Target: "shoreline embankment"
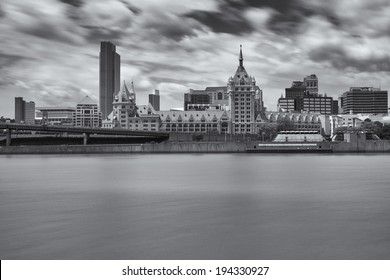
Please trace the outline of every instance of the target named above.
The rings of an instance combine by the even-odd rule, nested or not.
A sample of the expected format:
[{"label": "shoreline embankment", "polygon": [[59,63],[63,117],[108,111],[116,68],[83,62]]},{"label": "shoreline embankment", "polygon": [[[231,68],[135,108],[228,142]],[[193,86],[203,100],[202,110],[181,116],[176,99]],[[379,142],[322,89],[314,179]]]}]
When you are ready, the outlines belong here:
[{"label": "shoreline embankment", "polygon": [[160,143],[132,144],[115,144],[93,145],[61,145],[7,146],[0,146],[0,154],[6,155],[13,154],[94,154],[117,153],[244,153],[248,152],[267,153],[277,153],[281,152],[290,153],[319,153],[323,152],[338,153],[352,153],[356,152],[361,153],[390,153],[390,141],[386,140],[364,141],[357,140],[346,142],[318,142],[315,147],[309,148],[295,147],[291,148],[288,144],[284,145],[261,147],[260,141],[244,141],[240,142],[236,141],[218,142],[173,142],[169,141]]}]

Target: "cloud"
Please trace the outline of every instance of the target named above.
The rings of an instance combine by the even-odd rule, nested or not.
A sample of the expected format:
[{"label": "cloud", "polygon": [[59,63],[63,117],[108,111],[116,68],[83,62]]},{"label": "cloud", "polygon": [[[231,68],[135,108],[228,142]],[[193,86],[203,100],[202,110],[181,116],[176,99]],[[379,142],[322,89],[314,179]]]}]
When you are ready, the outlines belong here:
[{"label": "cloud", "polygon": [[80,7],[84,4],[83,0],[58,0],[61,2],[72,6],[75,7],[79,8]]},{"label": "cloud", "polygon": [[260,9],[266,11],[270,16],[266,23],[266,28],[278,34],[286,36],[293,36],[294,34],[302,32],[302,28],[304,28],[307,18],[311,16],[320,15],[326,18],[334,25],[339,25],[341,24],[337,16],[328,9],[317,9],[313,6],[305,5],[299,0],[264,0],[260,1],[252,0],[237,1],[233,0],[223,0],[219,2],[219,10],[211,12],[205,11],[194,11],[185,15],[197,20],[210,28],[215,32],[228,33],[240,35],[253,32],[255,28],[252,23],[244,14],[254,9]]},{"label": "cloud", "polygon": [[142,11],[141,9],[131,4],[131,3],[124,0],[118,0],[125,5],[127,9],[135,15],[137,15],[141,13]]},{"label": "cloud", "polygon": [[0,18],[5,17],[5,12],[3,8],[1,2],[0,4]]},{"label": "cloud", "polygon": [[331,64],[334,68],[342,70],[352,69],[359,72],[383,72],[381,71],[390,72],[390,55],[376,56],[374,54],[370,54],[366,57],[362,58],[362,57],[357,58],[352,56],[353,53],[349,52],[346,47],[341,46],[337,45],[330,45],[314,50],[309,53],[309,57],[314,61],[323,62]]},{"label": "cloud", "polygon": [[97,99],[99,88],[99,42],[103,40],[113,41],[122,60],[121,78],[129,81],[133,78],[139,103],[147,104],[147,94],[155,88],[160,89],[163,108],[182,107],[183,95],[189,88],[203,89],[207,86],[225,85],[229,76],[233,75],[237,67],[239,45],[244,44],[244,64],[249,74],[255,77],[258,84],[263,90],[266,107],[275,108],[277,100],[285,87],[309,74],[316,73],[320,80],[320,92],[336,95],[357,83],[376,83],[385,87],[390,85],[388,47],[390,43],[390,2],[386,0],[330,0],[326,1],[320,0],[196,0],[145,0],[141,1],[121,0],[91,1],[42,0],[36,1],[19,0],[0,2],[0,38],[2,45],[0,56],[0,84],[2,91],[0,98],[0,113],[13,110],[9,103],[16,94],[25,96],[39,104],[61,105],[61,102],[76,103],[86,92]]},{"label": "cloud", "polygon": [[23,60],[29,60],[32,58],[26,56],[10,54],[0,53],[0,69],[12,66]]},{"label": "cloud", "polygon": [[253,31],[253,28],[248,20],[243,16],[243,12],[244,6],[238,1],[225,0],[219,2],[218,11],[209,11],[195,10],[185,14],[185,17],[193,18],[204,25],[208,27],[214,32],[218,33],[222,33],[237,34],[237,35],[249,33]]},{"label": "cloud", "polygon": [[48,0],[44,0],[31,6],[18,2],[10,2],[6,4],[7,12],[7,16],[4,20],[3,23],[9,28],[7,34],[12,30],[24,34],[23,36],[27,35],[45,39],[49,41],[55,41],[72,44],[79,44],[81,41],[81,37],[79,31],[67,18],[64,14],[64,8],[60,6],[49,5],[50,3],[45,2]]},{"label": "cloud", "polygon": [[91,95],[91,92],[86,89],[77,86],[73,84],[67,83],[49,84],[42,81],[36,81],[27,83],[22,81],[16,81],[15,86],[19,87],[23,89],[29,89],[29,97],[33,96],[34,100],[41,100],[37,104],[37,106],[59,106],[60,103],[62,107],[63,106],[75,106],[77,102],[87,95]]}]

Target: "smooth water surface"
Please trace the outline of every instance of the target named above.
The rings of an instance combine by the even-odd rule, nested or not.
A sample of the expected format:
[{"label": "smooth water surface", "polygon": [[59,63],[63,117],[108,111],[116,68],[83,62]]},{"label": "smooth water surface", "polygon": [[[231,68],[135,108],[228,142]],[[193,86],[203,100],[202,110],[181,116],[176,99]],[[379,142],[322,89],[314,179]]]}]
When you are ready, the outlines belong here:
[{"label": "smooth water surface", "polygon": [[390,155],[349,155],[225,154],[166,154],[136,155],[41,155],[0,156],[0,259],[390,259]]}]

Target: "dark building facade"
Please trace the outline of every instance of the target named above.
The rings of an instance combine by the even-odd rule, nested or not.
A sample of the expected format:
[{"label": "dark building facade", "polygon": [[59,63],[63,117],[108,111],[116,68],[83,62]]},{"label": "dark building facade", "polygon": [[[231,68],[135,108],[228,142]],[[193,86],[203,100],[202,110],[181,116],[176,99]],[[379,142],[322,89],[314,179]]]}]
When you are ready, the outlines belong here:
[{"label": "dark building facade", "polygon": [[318,77],[314,74],[305,77],[303,81],[294,81],[291,87],[285,89],[285,98],[282,96],[278,101],[278,106],[280,111],[285,112],[299,112],[314,113],[318,113],[326,115],[336,114],[339,110],[335,110],[332,97],[327,97],[325,93],[325,95],[318,94]]},{"label": "dark building facade", "polygon": [[388,113],[388,91],[382,90],[378,88],[368,87],[351,87],[350,90],[342,94],[341,103],[342,109],[342,113],[347,114],[357,114],[361,113],[368,114],[384,114]]},{"label": "dark building facade", "polygon": [[15,121],[16,123],[20,123],[25,121],[25,102],[22,97],[15,97]]},{"label": "dark building facade", "polygon": [[229,97],[227,91],[227,86],[217,86],[215,87],[206,87],[205,90],[198,90],[190,89],[189,92],[184,94],[184,110],[187,111],[198,110],[217,109],[215,110],[226,109],[229,105]]},{"label": "dark building facade", "polygon": [[339,107],[338,100],[333,100],[332,105],[332,114],[335,115],[339,114]]},{"label": "dark building facade", "polygon": [[190,89],[190,92],[184,94],[184,109],[185,111],[192,110],[203,110],[210,105],[211,101],[211,97],[206,91],[202,90],[196,90]]},{"label": "dark building facade", "polygon": [[22,97],[15,97],[15,122],[18,123],[22,123],[35,124],[35,102],[31,101],[28,102],[24,101]]},{"label": "dark building facade", "polygon": [[285,98],[282,97],[282,99],[287,99],[288,101],[284,100],[280,100],[280,106],[284,106],[282,105],[287,102],[290,105],[291,105],[292,99],[294,102],[294,107],[292,110],[290,106],[287,108],[280,107],[287,111],[293,112],[301,112],[303,109],[303,97],[308,94],[307,93],[307,89],[303,82],[299,81],[294,81],[291,87],[289,88],[285,88]]},{"label": "dark building facade", "polygon": [[315,113],[319,113],[325,115],[332,115],[333,98],[331,97],[316,95],[318,96],[308,95],[310,96],[305,96],[303,99],[303,111],[306,112]]},{"label": "dark building facade", "polygon": [[155,110],[156,111],[160,111],[160,99],[159,90],[155,90],[154,93],[155,94],[149,94],[149,102]]},{"label": "dark building facade", "polygon": [[120,88],[120,57],[118,53],[116,53],[116,46],[110,42],[101,42],[100,54],[99,77],[99,109],[102,114],[102,119],[104,119],[113,111],[113,106],[114,96],[119,92]]}]

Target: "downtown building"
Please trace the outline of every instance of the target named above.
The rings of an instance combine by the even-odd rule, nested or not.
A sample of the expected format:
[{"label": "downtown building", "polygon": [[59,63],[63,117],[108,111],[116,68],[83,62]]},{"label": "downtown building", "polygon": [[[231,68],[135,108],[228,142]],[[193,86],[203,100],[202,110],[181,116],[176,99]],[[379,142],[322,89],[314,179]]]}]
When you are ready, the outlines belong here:
[{"label": "downtown building", "polygon": [[75,124],[73,124],[74,118],[74,116],[76,112],[76,108],[74,107],[37,107],[36,110],[36,119],[37,123],[41,124],[56,125],[64,125],[71,126]]},{"label": "downtown building", "polygon": [[98,110],[98,106],[96,102],[94,101],[87,95],[81,100],[80,100],[76,106],[76,110],[74,114],[73,121],[74,125],[78,127],[100,127],[101,125],[101,114]]},{"label": "downtown building", "polygon": [[135,131],[159,131],[161,123],[160,120],[160,116],[156,112],[151,104],[138,106],[136,104],[136,92],[135,94],[133,83],[130,91],[124,80],[122,88],[114,98],[113,106],[113,110],[102,123],[102,128],[118,128],[127,129]]},{"label": "downtown building", "polygon": [[341,106],[343,114],[388,114],[388,91],[379,88],[369,87],[351,87],[349,91],[343,93],[340,99]]},{"label": "downtown building", "polygon": [[100,48],[99,71],[99,109],[104,120],[112,111],[113,107],[114,96],[119,92],[120,88],[120,57],[118,53],[116,53],[116,47],[113,43],[104,41],[106,42],[101,42]]},{"label": "downtown building", "polygon": [[23,97],[15,97],[15,122],[18,123],[35,124],[35,102],[31,101],[27,102],[23,100]]},{"label": "downtown building", "polygon": [[327,97],[325,93],[325,95],[318,94],[318,77],[314,74],[304,77],[304,81],[294,81],[290,88],[285,88],[285,97],[281,96],[278,100],[278,105],[279,111],[284,112],[292,112],[297,113],[301,112],[312,113],[318,113],[326,115],[337,114],[338,112],[337,101],[335,103],[332,97]]},{"label": "downtown building", "polygon": [[257,125],[256,121],[257,117],[263,110],[262,92],[256,84],[255,78],[248,75],[243,62],[242,46],[240,46],[239,64],[235,74],[228,79],[227,90],[229,96],[230,114],[230,127],[229,132],[232,134],[257,134]]},{"label": "downtown building", "polygon": [[149,94],[149,102],[154,109],[154,110],[159,111],[160,109],[160,99],[159,90],[155,89],[153,94]]},{"label": "downtown building", "polygon": [[227,110],[229,105],[229,97],[227,91],[227,86],[215,86],[213,87],[207,87],[203,90],[198,90],[190,89],[189,92],[184,94],[184,111],[193,111],[200,110],[198,111],[207,110]]}]

